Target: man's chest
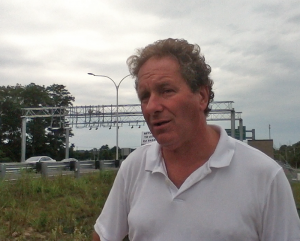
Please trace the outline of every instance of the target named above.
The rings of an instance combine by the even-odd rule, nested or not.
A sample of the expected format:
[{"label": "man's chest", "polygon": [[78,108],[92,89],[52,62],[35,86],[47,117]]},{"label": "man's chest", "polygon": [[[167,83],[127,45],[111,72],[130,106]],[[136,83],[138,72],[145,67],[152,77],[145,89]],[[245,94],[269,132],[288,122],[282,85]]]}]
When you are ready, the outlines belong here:
[{"label": "man's chest", "polygon": [[[128,215],[129,233],[135,240],[148,240],[155,234],[160,234],[162,238],[152,239],[155,240],[200,240],[212,240],[216,241],[221,240],[258,240],[257,233],[258,225],[255,221],[259,215],[257,207],[254,200],[245,195],[241,195],[233,188],[223,192],[222,182],[216,188],[208,178],[194,183],[190,183],[190,187],[183,191],[177,189],[173,183],[164,176],[157,173],[151,175],[161,175],[149,177],[154,179],[147,182],[145,185],[141,182],[129,199],[130,210]],[[140,239],[147,236],[149,239]],[[175,235],[178,238],[174,239]]]}]

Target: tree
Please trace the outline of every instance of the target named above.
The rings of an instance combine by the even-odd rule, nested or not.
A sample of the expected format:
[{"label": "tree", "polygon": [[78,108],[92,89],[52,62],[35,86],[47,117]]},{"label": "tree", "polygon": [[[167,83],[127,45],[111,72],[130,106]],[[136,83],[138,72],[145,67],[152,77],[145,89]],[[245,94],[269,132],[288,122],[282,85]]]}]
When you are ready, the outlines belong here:
[{"label": "tree", "polygon": [[20,154],[21,144],[20,140],[21,130],[21,119],[20,121],[21,111],[20,106],[22,103],[22,99],[17,97],[22,90],[22,86],[18,85],[15,87],[10,86],[4,87],[0,87],[0,115],[1,119],[0,134],[0,143],[3,154],[1,154],[11,161],[15,161],[19,160]]},{"label": "tree", "polygon": [[119,156],[116,158],[116,146],[115,146],[111,148],[111,152],[114,153],[113,156],[114,158],[119,160],[120,158],[120,156],[121,150],[119,146],[118,151]]},{"label": "tree", "polygon": [[75,158],[79,160],[89,160],[93,159],[92,156],[92,151],[84,150],[78,150],[73,152],[71,157]]},{"label": "tree", "polygon": [[279,160],[291,165],[292,167],[297,168],[300,166],[300,142],[298,142],[292,145],[281,145],[279,149],[274,151],[275,160]]},{"label": "tree", "polygon": [[104,145],[100,148],[99,159],[100,160],[109,160],[113,159],[113,154],[111,150],[110,150],[108,145],[106,145],[108,144]]},{"label": "tree", "polygon": [[[47,136],[50,144],[50,155],[54,157],[58,160],[63,159],[65,154],[65,134],[66,130],[63,128],[67,121],[64,116],[57,118],[51,118],[50,128],[51,132],[48,132]],[[75,101],[75,97],[71,96],[69,91],[67,91],[63,85],[54,84],[46,88],[46,90],[51,100],[51,106],[59,107],[63,107],[72,106],[72,102]],[[70,130],[69,137],[73,136],[73,134]],[[52,128],[56,125],[56,129]]]},{"label": "tree", "polygon": [[65,86],[56,84],[54,84],[46,88],[46,90],[51,99],[51,106],[60,107],[64,106],[68,106],[72,105],[72,102],[75,101],[75,97],[71,96],[69,92],[65,89]]},{"label": "tree", "polygon": [[[56,84],[47,87],[37,85],[33,83],[26,86],[22,86],[18,84],[15,87],[11,86],[4,86],[0,87],[0,116],[1,120],[0,135],[0,142],[3,147],[2,149],[6,156],[10,157],[14,161],[19,161],[21,154],[21,143],[20,139],[21,133],[21,108],[56,107],[63,107],[72,106],[72,102],[76,99],[65,89],[65,86]],[[48,155],[55,159],[62,159],[65,152],[65,131],[63,128],[65,121],[64,117],[60,117],[59,120],[56,118],[33,118],[28,120],[26,131],[27,132],[26,141],[27,145],[26,150],[27,157],[37,155]],[[51,128],[54,121],[60,121],[60,128],[57,128],[55,131]],[[72,136],[73,132],[70,132],[70,136]]]}]

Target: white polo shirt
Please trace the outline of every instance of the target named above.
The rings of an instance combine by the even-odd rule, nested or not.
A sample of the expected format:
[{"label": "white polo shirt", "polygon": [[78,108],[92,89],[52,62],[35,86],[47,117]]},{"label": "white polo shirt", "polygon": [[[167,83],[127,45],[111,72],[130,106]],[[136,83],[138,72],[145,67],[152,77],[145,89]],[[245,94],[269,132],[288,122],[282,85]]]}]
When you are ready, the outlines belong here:
[{"label": "white polo shirt", "polygon": [[94,227],[100,237],[101,241],[120,241],[128,234],[130,240],[137,241],[149,240],[162,241],[193,241],[197,240],[212,241],[283,241],[300,240],[300,223],[290,186],[282,169],[276,162],[261,152],[239,141],[227,136],[225,130],[215,126],[220,132],[220,139],[215,151],[208,161],[188,177],[179,189],[168,178],[162,157],[159,144],[155,142],[141,147],[134,151],[122,164],[105,205]]}]

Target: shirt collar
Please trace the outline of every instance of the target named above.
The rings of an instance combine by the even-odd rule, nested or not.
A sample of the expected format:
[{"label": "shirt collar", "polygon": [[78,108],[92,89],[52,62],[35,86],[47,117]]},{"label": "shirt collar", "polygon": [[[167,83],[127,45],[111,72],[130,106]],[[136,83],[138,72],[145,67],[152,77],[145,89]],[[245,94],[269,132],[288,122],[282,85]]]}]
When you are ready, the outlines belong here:
[{"label": "shirt collar", "polygon": [[213,128],[217,130],[220,134],[220,138],[218,142],[217,146],[214,152],[211,156],[208,161],[209,166],[212,167],[219,168],[227,166],[229,166],[234,154],[235,150],[235,140],[228,136],[225,130],[222,128],[218,126],[214,125],[212,125]]},{"label": "shirt collar", "polygon": [[[229,166],[235,151],[235,140],[228,136],[225,130],[221,127],[214,125],[210,125],[220,133],[220,138],[218,142],[217,146],[214,152],[209,159],[207,163],[209,167],[219,168]],[[159,172],[165,173],[165,169],[163,165],[161,150],[160,145],[156,141],[149,144],[148,143],[149,147],[146,153],[146,160],[145,169],[146,171]]]},{"label": "shirt collar", "polygon": [[148,143],[149,147],[146,153],[146,160],[145,169],[146,171],[159,172],[164,172],[163,164],[162,160],[162,155],[160,145],[155,141],[149,144]]}]

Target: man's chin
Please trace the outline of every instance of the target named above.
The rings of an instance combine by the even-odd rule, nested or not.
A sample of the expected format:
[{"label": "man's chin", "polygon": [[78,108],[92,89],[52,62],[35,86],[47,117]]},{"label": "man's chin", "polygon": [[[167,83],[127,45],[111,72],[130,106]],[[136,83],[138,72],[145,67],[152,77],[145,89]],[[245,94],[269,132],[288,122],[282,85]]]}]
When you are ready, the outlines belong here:
[{"label": "man's chin", "polygon": [[160,145],[161,146],[166,148],[170,148],[176,144],[174,143],[176,143],[174,138],[158,136],[156,139],[156,140]]}]

